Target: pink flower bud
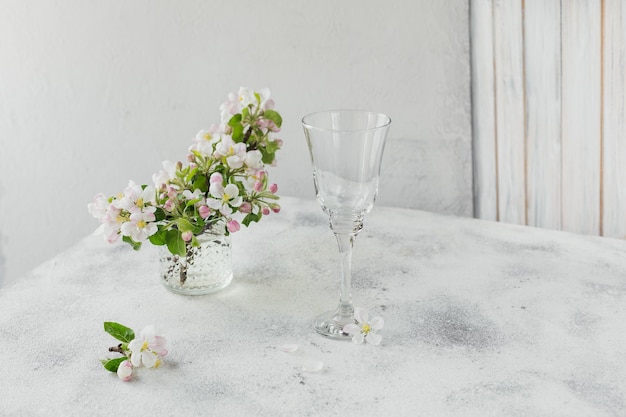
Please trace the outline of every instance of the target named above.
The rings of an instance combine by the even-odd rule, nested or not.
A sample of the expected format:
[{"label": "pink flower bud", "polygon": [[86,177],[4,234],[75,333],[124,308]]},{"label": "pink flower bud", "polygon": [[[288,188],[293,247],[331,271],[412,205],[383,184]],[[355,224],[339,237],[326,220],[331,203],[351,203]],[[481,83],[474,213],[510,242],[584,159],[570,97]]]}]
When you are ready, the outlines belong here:
[{"label": "pink flower bud", "polygon": [[187,155],[187,160],[188,162],[192,162],[195,161],[195,155],[194,155],[190,153],[190,154]]},{"label": "pink flower bud", "polygon": [[228,229],[230,233],[234,233],[240,230],[240,224],[235,220],[230,220],[227,224],[227,229]]},{"label": "pink flower bud", "polygon": [[273,183],[269,186],[270,193],[275,194],[278,190],[278,188],[277,184]]},{"label": "pink flower bud", "polygon": [[276,204],[271,204],[270,206],[271,210],[275,213],[279,213],[281,208],[280,205]]},{"label": "pink flower bud", "polygon": [[248,202],[243,202],[239,208],[239,211],[242,213],[246,214],[251,212],[252,210],[252,205]]},{"label": "pink flower bud", "polygon": [[173,200],[169,199],[171,200],[167,200],[164,205],[164,209],[169,212],[170,212],[175,208],[175,204]]},{"label": "pink flower bud", "polygon": [[167,194],[170,199],[172,199],[176,197],[177,195],[177,191],[174,187],[170,186],[167,190]]},{"label": "pink flower bud", "polygon": [[191,231],[185,231],[184,233],[183,231],[181,238],[186,242],[188,242],[192,240],[193,234]]},{"label": "pink flower bud", "polygon": [[277,139],[274,141],[275,143],[279,148],[283,146],[283,142],[284,143],[282,139]]},{"label": "pink flower bud", "polygon": [[265,171],[260,171],[257,175],[257,177],[260,179],[258,180],[263,180],[266,176],[267,175]]},{"label": "pink flower bud", "polygon": [[262,210],[262,214],[267,216],[268,215],[270,214],[270,209],[268,207],[264,207]]},{"label": "pink flower bud", "polygon": [[266,109],[273,109],[275,104],[273,99],[269,99],[264,103],[263,108]]},{"label": "pink flower bud", "polygon": [[120,236],[121,235],[117,232],[119,231],[112,231],[110,235],[106,236],[105,237],[108,243],[112,244],[118,241]]},{"label": "pink flower bud", "polygon": [[217,172],[215,172],[210,176],[210,180],[209,180],[211,184],[216,183],[222,184],[223,182],[223,178],[221,174]]},{"label": "pink flower bud", "polygon": [[254,185],[254,190],[257,192],[259,192],[263,190],[263,183],[260,181],[256,181]]},{"label": "pink flower bud", "polygon": [[199,215],[204,219],[206,219],[210,216],[211,212],[210,208],[208,206],[204,205],[198,208]]},{"label": "pink flower bud", "polygon": [[130,361],[126,360],[122,362],[121,362],[117,370],[117,374],[119,378],[126,382],[130,380],[132,377],[133,367]]},{"label": "pink flower bud", "polygon": [[197,164],[192,161],[190,161],[191,163],[189,164],[189,168],[192,169],[196,168],[197,166]]},{"label": "pink flower bud", "polygon": [[183,166],[182,163],[183,162],[178,161],[176,164],[176,170],[181,170]]},{"label": "pink flower bud", "polygon": [[272,121],[270,121],[268,125],[269,130],[276,133],[281,131],[281,129]]}]

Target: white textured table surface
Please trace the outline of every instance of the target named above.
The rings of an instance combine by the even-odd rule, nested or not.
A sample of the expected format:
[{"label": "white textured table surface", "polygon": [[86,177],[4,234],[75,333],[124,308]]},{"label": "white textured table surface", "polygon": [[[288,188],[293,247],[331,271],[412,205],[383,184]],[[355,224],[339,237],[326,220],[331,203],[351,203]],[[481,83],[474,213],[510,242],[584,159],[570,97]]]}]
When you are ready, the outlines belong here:
[{"label": "white textured table surface", "polygon": [[[171,294],[158,284],[156,250],[148,245],[138,253],[123,245],[107,246],[100,237],[88,236],[73,248],[38,267],[31,275],[0,291],[0,349],[4,374],[0,381],[0,416],[166,416],[189,415],[224,416],[372,416],[626,416],[626,242],[403,210],[378,207],[369,215],[355,246],[353,296],[355,305],[367,307],[385,317],[382,346],[359,345],[322,338],[310,328],[312,317],[336,306],[339,284],[337,250],[323,213],[314,200],[282,199],[283,211],[234,235],[235,278],[231,286],[216,294],[194,298]],[[136,329],[154,323],[169,340],[170,353],[159,370],[140,368],[134,381],[125,384],[98,363],[117,342],[102,330],[103,321],[117,321]],[[326,363],[321,373],[304,373],[301,366],[312,359]],[[298,352],[287,354],[277,348],[286,343],[300,344]]]}]

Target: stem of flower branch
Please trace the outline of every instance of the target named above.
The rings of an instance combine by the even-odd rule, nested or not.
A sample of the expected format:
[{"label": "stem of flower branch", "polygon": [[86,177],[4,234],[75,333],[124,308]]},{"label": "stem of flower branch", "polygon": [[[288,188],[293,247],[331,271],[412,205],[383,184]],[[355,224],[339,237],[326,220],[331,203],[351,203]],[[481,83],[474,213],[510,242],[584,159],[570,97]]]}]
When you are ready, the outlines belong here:
[{"label": "stem of flower branch", "polygon": [[116,352],[122,354],[126,354],[124,350],[122,348],[122,344],[117,345],[119,346],[115,346],[108,348],[109,352]]},{"label": "stem of flower branch", "polygon": [[252,133],[252,127],[249,127],[247,131],[245,133],[243,139],[243,143],[245,143],[247,144],[250,137]]}]

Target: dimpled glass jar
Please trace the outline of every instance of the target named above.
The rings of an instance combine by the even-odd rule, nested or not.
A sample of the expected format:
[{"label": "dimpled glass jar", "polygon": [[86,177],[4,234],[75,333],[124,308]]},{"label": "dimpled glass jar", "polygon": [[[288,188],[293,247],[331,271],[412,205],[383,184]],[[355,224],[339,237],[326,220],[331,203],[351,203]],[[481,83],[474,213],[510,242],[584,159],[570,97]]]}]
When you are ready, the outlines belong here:
[{"label": "dimpled glass jar", "polygon": [[170,253],[166,246],[161,246],[159,255],[160,263],[160,281],[167,289],[175,293],[185,295],[201,295],[216,292],[228,286],[233,278],[231,237],[226,235],[223,227],[214,227],[197,236],[199,246],[194,247],[189,243],[186,248],[186,256],[181,256]]}]

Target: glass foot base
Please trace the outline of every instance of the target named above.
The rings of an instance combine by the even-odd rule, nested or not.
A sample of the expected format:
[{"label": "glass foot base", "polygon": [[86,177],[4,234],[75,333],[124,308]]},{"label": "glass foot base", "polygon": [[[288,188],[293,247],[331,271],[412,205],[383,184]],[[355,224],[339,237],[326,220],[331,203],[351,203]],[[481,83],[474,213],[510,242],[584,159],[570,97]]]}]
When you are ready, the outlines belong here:
[{"label": "glass foot base", "polygon": [[336,312],[338,311],[331,311],[322,314],[315,319],[313,326],[316,332],[323,336],[343,340],[351,340],[351,336],[341,330],[347,324],[351,324],[356,323],[352,315],[348,316],[344,316]]}]

